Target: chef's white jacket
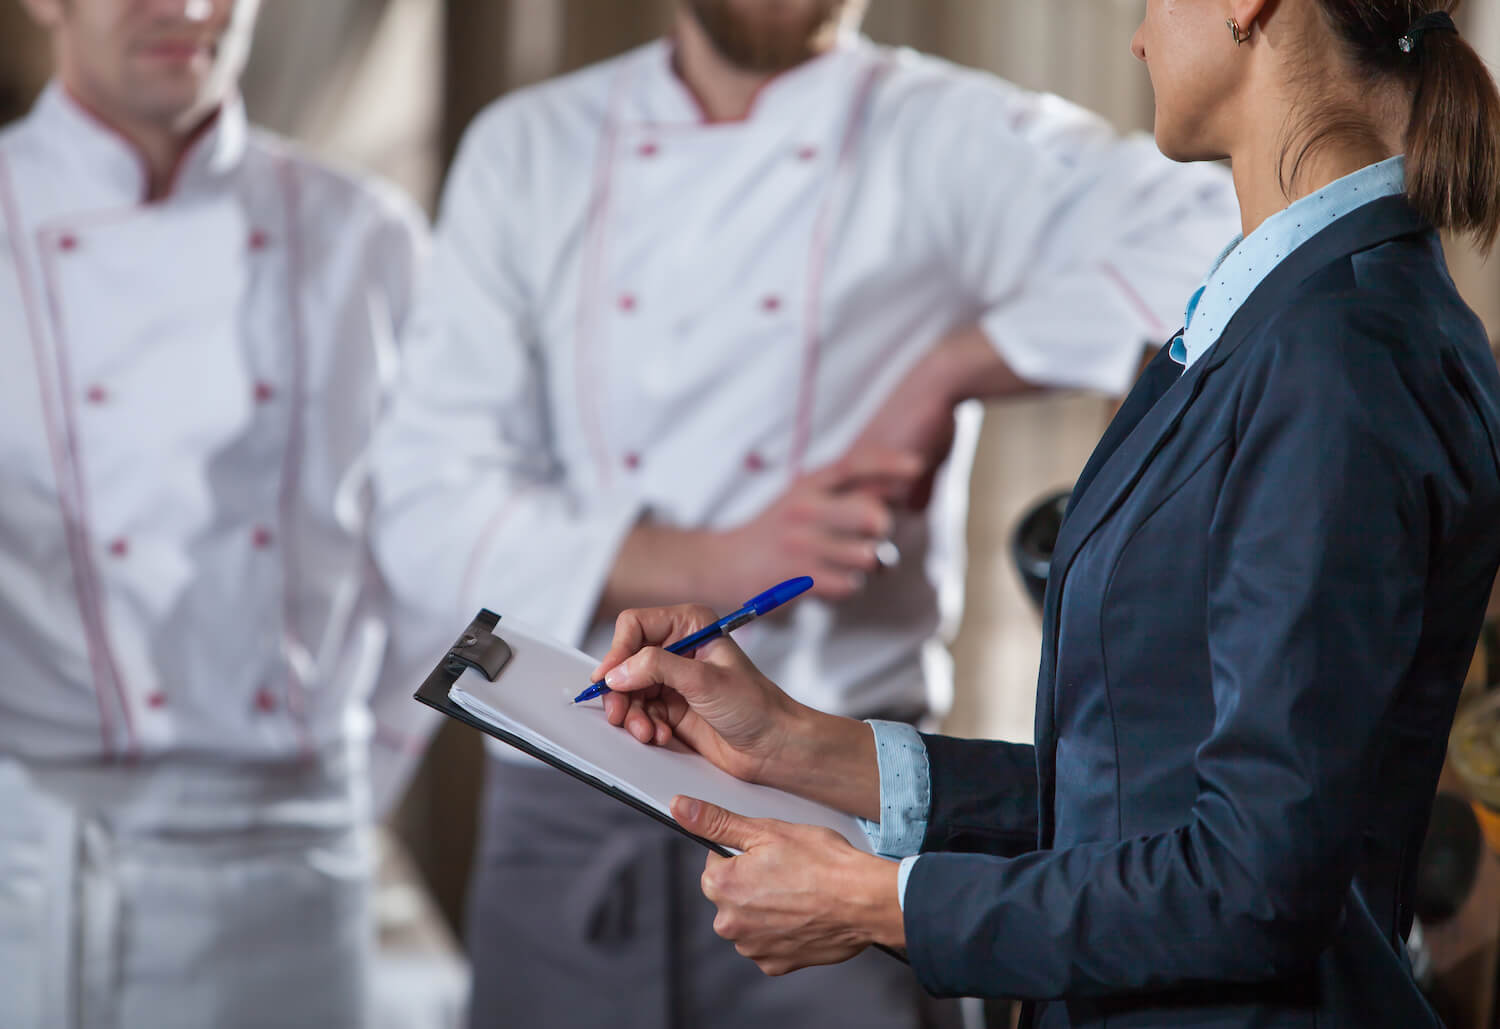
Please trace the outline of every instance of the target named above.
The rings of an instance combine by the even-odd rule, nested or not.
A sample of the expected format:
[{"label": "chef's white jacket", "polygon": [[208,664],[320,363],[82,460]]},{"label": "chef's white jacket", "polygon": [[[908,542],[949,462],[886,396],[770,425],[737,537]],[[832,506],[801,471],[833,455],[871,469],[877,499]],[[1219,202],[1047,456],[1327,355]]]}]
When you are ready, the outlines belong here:
[{"label": "chef's white jacket", "polygon": [[[239,102],[229,103],[184,156],[165,200],[146,204],[144,169],[132,147],[53,84],[26,118],[0,134],[0,378],[0,755],[36,761],[82,761],[211,753],[229,760],[276,761],[323,750],[370,732],[367,702],[381,667],[387,634],[366,542],[368,444],[425,241],[419,214],[394,192],[316,163],[286,144],[249,128]],[[404,737],[413,683],[391,678],[388,740]]]},{"label": "chef's white jacket", "polygon": [[[376,443],[377,555],[400,593],[425,596],[460,627],[482,604],[599,653],[612,628],[591,621],[621,540],[643,514],[675,526],[729,528],[755,517],[799,474],[839,458],[913,364],[947,331],[977,322],[1014,371],[1035,384],[1124,391],[1148,341],[1163,342],[1177,327],[1185,298],[1238,223],[1230,182],[1220,168],[1170,164],[1145,137],[1119,141],[1099,119],[1054,97],[1029,93],[990,76],[851,36],[832,52],[770,81],[743,122],[709,125],[673,70],[667,41],[499,100],[469,129],[445,191],[432,278],[419,299],[395,401]],[[736,635],[764,671],[801,700],[841,714],[917,713],[952,690],[935,641],[954,621],[961,596],[963,517],[976,423],[968,418],[932,509],[898,525],[901,561],[843,604],[806,599]]]}]

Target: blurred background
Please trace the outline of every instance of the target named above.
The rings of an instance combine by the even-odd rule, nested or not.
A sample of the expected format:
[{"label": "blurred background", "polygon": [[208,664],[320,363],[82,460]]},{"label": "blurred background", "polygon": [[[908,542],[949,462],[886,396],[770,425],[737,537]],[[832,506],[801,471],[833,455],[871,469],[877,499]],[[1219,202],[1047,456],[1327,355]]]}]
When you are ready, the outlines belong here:
[{"label": "blurred background", "polygon": [[[659,35],[669,23],[672,0],[265,0],[244,93],[253,119],[333,159],[374,171],[403,185],[430,213],[460,133],[478,109],[507,91],[607,57]],[[959,681],[946,728],[953,733],[1025,740],[1030,736],[1040,625],[1019,582],[1008,547],[1016,522],[1044,493],[1071,485],[1112,411],[1112,401],[1092,396],[1051,395],[991,406],[974,475],[967,607],[955,648]],[[1153,109],[1148,78],[1127,47],[1146,0],[873,0],[864,30],[878,41],[911,47],[989,70],[1027,87],[1057,93],[1103,114],[1122,130],[1150,130]],[[390,848],[406,906],[430,915],[422,944],[449,952],[460,925],[481,763],[478,735],[451,723],[436,740],[390,827],[404,845]],[[1500,915],[1500,870],[1483,870],[1471,913],[1433,931],[1438,972],[1461,979],[1458,1025],[1491,1026],[1495,924]],[[24,113],[49,74],[47,47],[15,2],[0,0],[0,124]],[[1451,255],[1456,278],[1495,336],[1500,336],[1500,267],[1456,247]],[[1482,0],[1462,11],[1465,30],[1492,62],[1500,62],[1500,2]]]}]

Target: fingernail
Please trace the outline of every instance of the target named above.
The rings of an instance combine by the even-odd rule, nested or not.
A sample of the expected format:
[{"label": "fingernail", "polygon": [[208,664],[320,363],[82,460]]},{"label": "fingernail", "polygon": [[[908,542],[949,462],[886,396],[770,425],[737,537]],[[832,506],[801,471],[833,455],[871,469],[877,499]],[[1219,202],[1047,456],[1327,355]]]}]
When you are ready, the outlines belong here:
[{"label": "fingernail", "polygon": [[685,821],[692,822],[696,822],[700,815],[702,808],[701,802],[695,799],[688,798],[681,801],[680,806]]},{"label": "fingernail", "polygon": [[604,678],[606,685],[613,687],[617,686],[625,682],[627,678],[626,664],[622,664],[616,666],[608,672]]}]

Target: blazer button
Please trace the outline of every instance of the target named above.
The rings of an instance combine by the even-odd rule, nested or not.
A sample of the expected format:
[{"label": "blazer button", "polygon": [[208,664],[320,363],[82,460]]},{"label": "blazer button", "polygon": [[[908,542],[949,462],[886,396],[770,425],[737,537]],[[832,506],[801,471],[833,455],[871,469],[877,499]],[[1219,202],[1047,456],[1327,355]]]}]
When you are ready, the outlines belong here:
[{"label": "blazer button", "polygon": [[86,391],[85,396],[87,402],[93,405],[102,405],[107,402],[109,398],[107,390],[104,387],[95,385],[91,387]]},{"label": "blazer button", "polygon": [[753,473],[757,473],[763,471],[766,467],[766,460],[757,452],[752,452],[747,454],[744,460],[744,466],[746,470]]},{"label": "blazer button", "polygon": [[70,233],[65,233],[58,237],[57,244],[59,249],[66,252],[70,252],[76,250],[79,242],[77,237]]},{"label": "blazer button", "polygon": [[155,691],[147,696],[146,702],[149,707],[155,709],[159,709],[167,706],[167,697],[162,691]]},{"label": "blazer button", "polygon": [[127,556],[129,552],[129,543],[127,539],[123,538],[117,538],[110,543],[108,548],[111,555],[117,558],[123,558]]},{"label": "blazer button", "polygon": [[645,142],[638,147],[638,154],[643,158],[651,158],[657,155],[659,151],[658,145],[654,142]]},{"label": "blazer button", "polygon": [[249,248],[253,251],[260,251],[266,249],[269,244],[269,236],[265,231],[257,229],[251,232],[248,241]]},{"label": "blazer button", "polygon": [[267,404],[274,398],[275,392],[274,388],[270,383],[263,381],[255,383],[254,392],[254,399],[259,404]]},{"label": "blazer button", "polygon": [[639,454],[631,451],[623,456],[623,464],[626,469],[633,471],[639,469],[641,462],[641,458]]},{"label": "blazer button", "polygon": [[277,698],[269,688],[263,687],[257,691],[254,700],[254,705],[257,710],[263,713],[271,713],[277,709]]},{"label": "blazer button", "polygon": [[797,152],[798,159],[805,162],[809,162],[814,160],[819,156],[819,151],[817,147],[812,145],[804,145]]},{"label": "blazer button", "polygon": [[271,531],[264,527],[257,527],[253,530],[252,537],[252,542],[255,547],[259,549],[265,549],[270,547],[274,541],[274,537]]},{"label": "blazer button", "polygon": [[621,310],[625,312],[631,312],[635,310],[637,306],[637,299],[633,294],[625,293],[620,296],[618,300],[618,305]]},{"label": "blazer button", "polygon": [[768,295],[761,300],[761,309],[767,313],[774,313],[780,310],[782,302],[779,296],[775,295]]}]

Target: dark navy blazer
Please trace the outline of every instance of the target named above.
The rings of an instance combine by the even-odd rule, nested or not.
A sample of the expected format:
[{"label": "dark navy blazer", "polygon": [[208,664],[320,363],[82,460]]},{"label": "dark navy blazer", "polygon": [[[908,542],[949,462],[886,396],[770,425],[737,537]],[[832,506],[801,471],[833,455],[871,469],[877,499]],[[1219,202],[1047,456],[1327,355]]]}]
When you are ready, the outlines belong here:
[{"label": "dark navy blazer", "polygon": [[1163,350],[1133,390],[1079,480],[1051,562],[1033,746],[928,737],[933,804],[922,859],[913,866],[904,900],[910,960],[932,992],[1029,998],[1037,1026],[1415,1028],[1439,1024],[1413,984],[1405,951],[1413,875],[1459,689],[1500,559],[1500,381],[1482,327],[1451,284],[1437,237],[1400,196],[1355,210],[1292,253],[1258,288],[1214,345],[1184,373]]}]

